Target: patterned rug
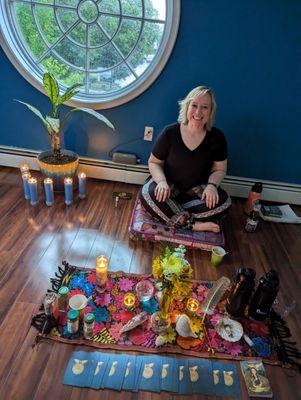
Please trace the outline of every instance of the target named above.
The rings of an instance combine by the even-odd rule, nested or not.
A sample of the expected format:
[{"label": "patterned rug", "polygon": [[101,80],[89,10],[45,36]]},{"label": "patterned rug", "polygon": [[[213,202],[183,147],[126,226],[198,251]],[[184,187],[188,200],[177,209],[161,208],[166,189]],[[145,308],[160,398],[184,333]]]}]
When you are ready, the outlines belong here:
[{"label": "patterned rug", "polygon": [[[65,343],[80,344],[107,349],[153,353],[169,353],[200,357],[239,360],[260,357],[265,363],[277,365],[287,363],[299,366],[291,357],[300,358],[300,353],[292,347],[293,343],[283,339],[289,337],[290,333],[283,320],[275,314],[272,322],[266,323],[259,323],[245,319],[241,320],[245,332],[256,346],[250,347],[243,338],[238,342],[232,343],[222,339],[215,330],[215,326],[224,311],[225,300],[221,301],[213,315],[207,316],[205,322],[207,334],[197,338],[179,336],[174,328],[175,321],[173,321],[168,334],[170,343],[157,347],[155,343],[157,336],[151,329],[150,317],[159,307],[155,296],[146,302],[140,303],[137,297],[135,308],[130,311],[126,310],[123,303],[123,298],[128,291],[135,291],[135,287],[138,282],[147,278],[155,283],[152,276],[138,275],[121,272],[110,273],[105,293],[95,295],[95,269],[85,269],[69,265],[67,262],[63,262],[63,266],[58,268],[55,278],[51,279],[52,288],[47,291],[57,293],[61,286],[68,286],[71,295],[82,294],[89,298],[94,292],[93,298],[86,307],[85,313],[93,313],[95,318],[93,336],[91,340],[86,340],[83,336],[83,330],[81,326],[78,334],[70,334],[67,329],[66,314],[58,315],[58,311],[54,307],[54,314],[56,318],[50,327],[45,325],[46,318],[42,305],[39,313],[32,318],[32,325],[39,331],[35,340],[47,339]],[[191,296],[196,298],[200,302],[204,301],[212,283],[200,281],[193,281]],[[147,320],[141,325],[126,333],[120,333],[121,329],[129,320],[142,311],[148,314]],[[185,302],[175,300],[172,305],[172,310],[178,313],[185,313]],[[200,323],[200,318],[192,317],[192,325],[196,328]],[[286,354],[286,344],[296,354]],[[56,323],[59,318],[60,324]]]}]

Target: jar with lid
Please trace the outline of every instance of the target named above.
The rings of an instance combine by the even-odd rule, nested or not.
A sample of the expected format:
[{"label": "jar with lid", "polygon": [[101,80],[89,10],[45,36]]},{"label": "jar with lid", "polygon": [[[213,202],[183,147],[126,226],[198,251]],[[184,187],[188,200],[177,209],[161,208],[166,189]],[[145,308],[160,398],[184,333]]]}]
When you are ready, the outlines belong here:
[{"label": "jar with lid", "polygon": [[79,326],[79,314],[77,310],[70,310],[67,314],[67,329],[68,333],[72,334],[76,334],[78,332]]},{"label": "jar with lid", "polygon": [[85,339],[90,339],[93,337],[94,321],[94,314],[90,313],[89,313],[85,315],[84,320],[84,335]]},{"label": "jar with lid", "polygon": [[69,288],[65,286],[61,286],[59,289],[58,294],[58,310],[61,311],[65,311],[67,310],[68,300]]}]

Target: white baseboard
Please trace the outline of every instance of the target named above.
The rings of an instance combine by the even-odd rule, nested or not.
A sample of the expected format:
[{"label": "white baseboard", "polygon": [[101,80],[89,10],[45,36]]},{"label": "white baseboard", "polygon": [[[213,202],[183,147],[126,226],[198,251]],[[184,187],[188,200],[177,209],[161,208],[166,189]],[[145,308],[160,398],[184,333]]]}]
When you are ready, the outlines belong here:
[{"label": "white baseboard", "polygon": [[[88,177],[134,184],[142,185],[149,175],[148,168],[146,165],[132,165],[120,164],[107,160],[103,160],[84,157],[80,157],[80,169],[86,173]],[[273,181],[261,180],[263,187],[262,199],[265,200],[291,204],[301,205],[301,185]],[[36,161],[36,157],[39,151],[6,146],[0,146],[0,165],[5,166],[18,168],[24,162],[28,163],[31,170],[40,170]],[[232,196],[246,198],[253,183],[260,180],[255,179],[232,176],[227,175],[221,186]]]}]

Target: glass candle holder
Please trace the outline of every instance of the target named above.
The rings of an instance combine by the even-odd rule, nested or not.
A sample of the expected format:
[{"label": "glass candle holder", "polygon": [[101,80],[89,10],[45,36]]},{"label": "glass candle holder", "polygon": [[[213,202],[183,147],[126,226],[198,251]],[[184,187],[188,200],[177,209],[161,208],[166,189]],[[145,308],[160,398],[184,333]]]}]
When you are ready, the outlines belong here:
[{"label": "glass candle holder", "polygon": [[123,304],[126,309],[129,310],[133,309],[135,305],[136,300],[135,295],[134,293],[130,292],[128,293],[126,293],[123,300]]},{"label": "glass candle holder", "polygon": [[79,197],[80,199],[84,199],[86,196],[86,174],[83,172],[82,172],[78,174],[79,193]]},{"label": "glass candle holder", "polygon": [[136,289],[137,296],[141,302],[145,302],[149,300],[153,296],[154,288],[153,284],[148,280],[143,280],[139,282],[138,282],[135,289]]},{"label": "glass candle holder", "polygon": [[199,309],[200,305],[198,300],[194,298],[190,298],[187,300],[186,307],[187,314],[191,316],[195,316],[197,313]]},{"label": "glass candle holder", "polygon": [[38,202],[38,190],[37,179],[33,177],[30,177],[28,180],[29,189],[30,195],[30,204],[32,205],[36,205]]},{"label": "glass candle holder", "polygon": [[73,200],[73,181],[71,177],[67,177],[65,178],[64,179],[65,200],[65,204],[68,206],[72,204]]},{"label": "glass candle holder", "polygon": [[108,278],[108,259],[103,255],[101,255],[97,257],[96,262],[96,291],[100,293],[102,293],[105,291]]},{"label": "glass candle holder", "polygon": [[25,199],[28,200],[30,199],[30,192],[29,187],[28,180],[31,176],[32,175],[28,172],[24,172],[23,174],[22,172],[22,178],[24,194]]},{"label": "glass candle holder", "polygon": [[52,206],[54,202],[53,182],[54,181],[50,178],[45,178],[44,181],[45,197],[45,201],[47,206]]}]

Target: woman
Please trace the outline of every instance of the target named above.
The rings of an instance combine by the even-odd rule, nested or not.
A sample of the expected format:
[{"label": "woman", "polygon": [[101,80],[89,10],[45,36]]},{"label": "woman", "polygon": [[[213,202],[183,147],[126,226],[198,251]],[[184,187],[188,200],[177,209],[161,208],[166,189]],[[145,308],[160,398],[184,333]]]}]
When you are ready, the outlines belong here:
[{"label": "woman", "polygon": [[143,187],[141,193],[141,202],[144,207],[153,217],[171,226],[199,231],[206,231],[219,232],[220,226],[212,220],[220,217],[231,204],[229,196],[219,186],[226,174],[227,168],[227,144],[223,133],[213,126],[216,108],[216,104],[212,90],[208,87],[200,86],[192,90],[185,99],[179,102],[180,108],[178,123],[165,128],[155,144],[148,162],[151,178]]}]

